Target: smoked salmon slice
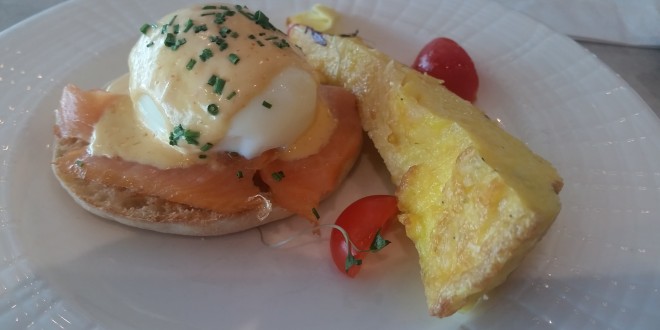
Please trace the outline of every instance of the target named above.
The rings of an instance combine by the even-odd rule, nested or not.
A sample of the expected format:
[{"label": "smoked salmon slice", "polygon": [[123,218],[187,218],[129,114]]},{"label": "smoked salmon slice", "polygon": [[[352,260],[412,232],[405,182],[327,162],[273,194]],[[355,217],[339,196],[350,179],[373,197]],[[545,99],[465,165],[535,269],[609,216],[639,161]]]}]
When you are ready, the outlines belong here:
[{"label": "smoked salmon slice", "polygon": [[56,112],[55,136],[60,137],[75,137],[88,142],[92,134],[94,125],[101,117],[104,111],[109,108],[111,104],[120,100],[123,95],[109,93],[102,90],[98,90],[84,91],[72,84],[69,84],[64,87],[60,103],[60,107]]},{"label": "smoked salmon slice", "polygon": [[355,157],[359,154],[362,144],[362,132],[360,119],[356,114],[356,99],[351,93],[340,87],[328,87],[320,89],[321,98],[325,99],[335,118],[339,118],[339,123],[327,144],[316,154],[294,161],[288,161],[276,160],[266,165],[263,171],[263,180],[271,188],[273,201],[288,210],[314,221],[318,215],[314,212],[313,208],[320,203],[321,199],[334,190],[340,184],[348,169],[347,164],[352,165]]},{"label": "smoked salmon slice", "polygon": [[[270,194],[273,202],[283,208],[311,220],[315,220],[312,210],[316,208],[323,197],[336,188],[359,152],[362,142],[362,132],[354,95],[339,87],[322,86],[319,91],[330,107],[337,121],[335,129],[328,142],[317,154],[293,161],[278,160],[276,151],[267,152],[258,157],[248,160],[229,153],[219,153],[209,158],[207,163],[182,168],[162,169],[117,158],[90,155],[84,143],[57,158],[54,164],[60,173],[82,179],[125,188],[136,192],[195,207],[225,213],[233,213],[250,210],[264,201],[258,196]],[[101,117],[104,111],[120,98],[127,96],[98,91],[84,91],[70,84],[64,90],[60,108],[56,113],[56,124],[55,131],[58,138],[74,138],[89,142],[94,125]],[[271,173],[283,173],[285,177],[278,181]]]}]

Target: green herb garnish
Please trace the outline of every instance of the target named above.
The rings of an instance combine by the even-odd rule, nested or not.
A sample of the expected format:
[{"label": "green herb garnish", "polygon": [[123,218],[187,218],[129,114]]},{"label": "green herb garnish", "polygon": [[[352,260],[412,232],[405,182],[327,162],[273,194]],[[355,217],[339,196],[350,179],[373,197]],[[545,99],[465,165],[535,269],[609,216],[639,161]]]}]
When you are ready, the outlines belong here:
[{"label": "green herb garnish", "polygon": [[167,47],[171,47],[175,45],[176,43],[176,39],[175,35],[171,33],[167,33],[166,37],[164,41],[164,45]]},{"label": "green herb garnish", "polygon": [[207,108],[207,112],[212,115],[215,116],[219,114],[219,107],[215,104],[209,104]]},{"label": "green herb garnish", "polygon": [[178,39],[172,47],[171,45],[171,49],[175,51],[180,47],[186,43],[188,41],[184,38],[180,38],[182,39]]},{"label": "green herb garnish", "polygon": [[217,80],[217,76],[216,75],[212,75],[207,82],[208,85],[213,86]]},{"label": "green herb garnish", "polygon": [[183,33],[187,32],[192,28],[194,24],[192,20],[193,19],[190,19],[186,22]]},{"label": "green herb garnish", "polygon": [[260,25],[263,28],[269,30],[276,30],[276,28],[269,22],[269,18],[261,11],[256,11],[254,14],[253,18],[256,24]]},{"label": "green herb garnish", "polygon": [[282,180],[285,176],[283,171],[279,171],[277,172],[273,172],[271,175],[271,176],[274,180],[278,182]]},{"label": "green herb garnish", "polygon": [[273,41],[274,45],[281,49],[284,48],[290,47],[289,43],[284,39],[280,39],[279,41]]},{"label": "green herb garnish", "polygon": [[236,91],[232,91],[227,97],[227,100],[230,100],[237,95],[237,92]]},{"label": "green herb garnish", "polygon": [[221,24],[225,22],[225,14],[221,13],[217,13],[216,15],[215,13],[214,23],[219,24]]},{"label": "green herb garnish", "polygon": [[173,146],[178,145],[178,141],[182,138],[184,138],[188,144],[198,145],[199,143],[197,139],[199,138],[200,134],[199,132],[186,129],[185,130],[181,124],[178,124],[174,129],[169,136],[169,144]]},{"label": "green herb garnish", "polygon": [[191,70],[192,70],[195,65],[197,61],[194,59],[190,59],[186,66],[186,69],[190,71]]},{"label": "green herb garnish", "polygon": [[208,48],[207,48],[203,50],[202,51],[199,56],[199,57],[202,61],[203,62],[207,61],[207,60],[213,56],[213,52]]},{"label": "green herb garnish", "polygon": [[203,25],[198,25],[193,28],[194,33],[198,33],[203,31],[207,31],[208,28],[207,28],[206,24],[201,24]]},{"label": "green herb garnish", "polygon": [[220,95],[221,94],[222,94],[226,81],[224,79],[218,78],[217,78],[213,86],[214,90],[215,93]]},{"label": "green herb garnish", "polygon": [[271,109],[272,108],[272,104],[266,101],[264,101],[262,102],[262,106],[263,106],[268,109]]},{"label": "green herb garnish", "polygon": [[228,58],[231,63],[235,65],[240,61],[240,57],[237,55],[233,53],[232,53],[230,54],[229,54]]},{"label": "green herb garnish", "polygon": [[227,27],[222,27],[219,32],[221,37],[224,38],[226,38],[228,34],[232,32],[232,30]]},{"label": "green herb garnish", "polygon": [[150,28],[151,28],[151,24],[146,23],[144,24],[140,27],[140,31],[141,33],[146,35]]},{"label": "green herb garnish", "polygon": [[200,146],[200,149],[203,152],[205,152],[209,150],[213,147],[213,144],[209,143],[204,144],[201,148]]}]

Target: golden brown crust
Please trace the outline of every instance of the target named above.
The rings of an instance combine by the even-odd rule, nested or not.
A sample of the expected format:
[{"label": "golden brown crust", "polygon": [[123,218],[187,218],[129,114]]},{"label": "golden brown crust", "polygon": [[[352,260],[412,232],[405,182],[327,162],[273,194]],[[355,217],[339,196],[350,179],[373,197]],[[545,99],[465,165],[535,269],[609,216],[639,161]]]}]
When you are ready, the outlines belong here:
[{"label": "golden brown crust", "polygon": [[[399,219],[405,226],[407,236],[414,242],[419,256],[421,273],[430,314],[444,318],[473,303],[487,292],[502,283],[541,238],[558,215],[561,205],[557,193],[562,189],[562,179],[551,164],[534,153],[521,141],[506,132],[477,108],[448,91],[435,79],[421,74],[367,45],[360,38],[313,34],[305,27],[295,26],[288,31],[291,41],[300,47],[314,67],[324,74],[325,82],[342,86],[357,95],[363,127],[384,161],[395,185],[400,213]],[[319,37],[326,41],[323,46],[318,43]]]}]

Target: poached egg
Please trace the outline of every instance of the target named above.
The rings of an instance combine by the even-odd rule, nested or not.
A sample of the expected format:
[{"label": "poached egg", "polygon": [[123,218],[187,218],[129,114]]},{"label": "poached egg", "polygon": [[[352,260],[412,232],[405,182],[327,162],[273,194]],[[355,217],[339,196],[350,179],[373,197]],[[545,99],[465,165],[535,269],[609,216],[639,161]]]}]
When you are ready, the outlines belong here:
[{"label": "poached egg", "polygon": [[108,87],[110,91],[127,93],[129,97],[105,113],[96,125],[89,148],[92,154],[115,157],[163,168],[185,167],[205,161],[208,154],[215,152],[232,152],[251,159],[270,149],[279,149],[281,159],[297,159],[316,152],[328,139],[335,125],[333,116],[317,95],[320,80],[295,46],[289,44],[286,35],[273,26],[266,15],[259,11],[253,12],[244,6],[225,4],[213,5],[197,5],[168,14],[156,23],[143,25],[140,30],[142,35],[129,53],[129,75]]}]

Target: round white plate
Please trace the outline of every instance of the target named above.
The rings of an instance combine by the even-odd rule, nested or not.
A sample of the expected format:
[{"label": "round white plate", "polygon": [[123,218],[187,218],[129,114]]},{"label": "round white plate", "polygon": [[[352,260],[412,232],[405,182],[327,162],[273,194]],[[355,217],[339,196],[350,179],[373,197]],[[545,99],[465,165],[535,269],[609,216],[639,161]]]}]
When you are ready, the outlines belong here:
[{"label": "round white plate", "polygon": [[[342,26],[348,33],[358,29],[364,38],[398,60],[409,64],[423,44],[435,36],[449,36],[460,42],[474,58],[481,79],[478,106],[556,166],[565,180],[562,212],[543,240],[507,282],[473,310],[444,319],[428,317],[415,252],[399,225],[389,234],[394,243],[379,254],[368,257],[359,278],[350,280],[337,271],[329,259],[327,231],[319,238],[308,234],[279,250],[263,246],[257,230],[216,238],[193,238],[164,235],[129,228],[94,217],[78,207],[60,187],[49,170],[53,117],[63,85],[73,83],[85,88],[98,88],[127,70],[126,57],[142,23],[151,22],[190,1],[168,0],[131,1],[71,0],[0,34],[0,305],[1,328],[122,329],[411,329],[475,328],[648,329],[660,325],[660,121],[628,85],[576,43],[523,16],[486,1],[432,0],[326,1],[343,14]],[[320,208],[323,221],[331,223],[340,211],[359,196],[391,190],[382,166],[368,149],[344,186]],[[287,15],[309,8],[316,0],[285,2],[264,0],[249,2],[251,8],[264,10],[280,28]],[[286,236],[302,223],[298,218],[265,227],[266,239],[273,241]]]}]

